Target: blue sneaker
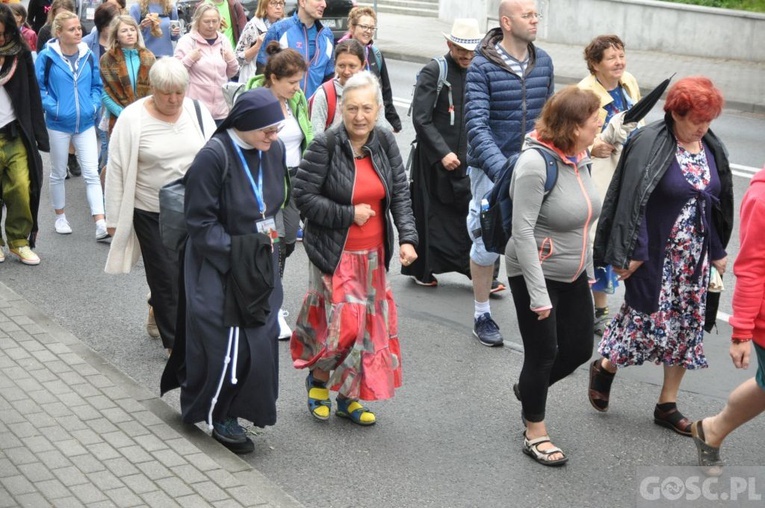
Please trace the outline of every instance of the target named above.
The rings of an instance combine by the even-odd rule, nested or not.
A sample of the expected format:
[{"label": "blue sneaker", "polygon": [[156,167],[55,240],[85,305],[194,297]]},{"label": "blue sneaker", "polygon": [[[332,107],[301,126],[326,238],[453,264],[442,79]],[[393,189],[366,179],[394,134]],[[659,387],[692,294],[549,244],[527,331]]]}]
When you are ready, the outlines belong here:
[{"label": "blue sneaker", "polygon": [[302,242],[303,240],[303,228],[301,227],[299,227],[297,231],[296,239],[298,242]]},{"label": "blue sneaker", "polygon": [[503,338],[496,323],[492,318],[490,313],[485,313],[476,319],[475,320],[473,334],[479,341],[482,344],[489,347],[499,346],[503,346]]}]

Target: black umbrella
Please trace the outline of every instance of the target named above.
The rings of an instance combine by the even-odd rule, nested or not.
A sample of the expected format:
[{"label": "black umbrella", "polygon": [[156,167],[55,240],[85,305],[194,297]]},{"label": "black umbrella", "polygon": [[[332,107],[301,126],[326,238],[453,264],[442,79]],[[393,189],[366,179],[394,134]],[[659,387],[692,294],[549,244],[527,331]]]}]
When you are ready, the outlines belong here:
[{"label": "black umbrella", "polygon": [[624,117],[623,124],[638,122],[644,118],[657,103],[667,88],[671,80],[674,76],[674,73],[671,77],[666,79],[650,92],[644,96],[627,111]]}]

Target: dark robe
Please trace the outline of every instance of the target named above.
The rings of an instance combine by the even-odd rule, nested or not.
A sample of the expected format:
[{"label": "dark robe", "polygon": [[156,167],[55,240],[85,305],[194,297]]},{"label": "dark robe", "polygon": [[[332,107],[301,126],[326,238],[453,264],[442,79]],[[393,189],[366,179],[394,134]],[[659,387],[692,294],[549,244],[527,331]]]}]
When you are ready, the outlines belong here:
[{"label": "dark robe", "polygon": [[[162,378],[161,393],[179,387],[183,422],[192,423],[206,420],[223,370],[230,329],[224,325],[224,309],[227,276],[235,260],[231,258],[232,236],[256,233],[256,221],[260,219],[256,197],[227,133],[215,134],[227,146],[229,169],[225,182],[221,182],[224,161],[219,147],[211,140],[197,155],[186,176],[185,210],[189,236],[183,259],[182,303],[179,307],[179,321],[174,348]],[[214,420],[220,420],[228,416],[243,418],[260,427],[275,424],[278,392],[278,311],[282,305],[283,293],[278,269],[273,269],[273,289],[268,301],[271,310],[262,326],[240,328],[236,385],[231,384],[230,367],[226,372],[225,381],[214,410]],[[273,217],[285,201],[286,170],[282,142],[274,142],[269,151],[263,153],[263,193],[267,207],[266,216]],[[243,150],[254,180],[258,182],[258,150]],[[273,267],[278,267],[278,242],[272,254]]]},{"label": "dark robe", "polygon": [[[31,54],[29,50],[23,50],[17,57],[18,61],[14,76],[3,86],[10,97],[20,129],[19,134],[22,138],[27,154],[29,173],[31,183],[30,190],[30,205],[33,221],[29,242],[31,248],[35,248],[38,229],[38,214],[43,177],[43,166],[39,151],[49,152],[49,140],[45,122],[40,93]],[[6,57],[3,66],[3,70],[12,63],[12,57]],[[0,217],[3,210],[0,206]]]},{"label": "dark robe", "polygon": [[[402,268],[402,274],[413,276],[423,281],[429,281],[433,273],[458,272],[470,276],[469,259],[471,240],[467,231],[466,220],[471,193],[469,178],[466,173],[467,135],[463,119],[464,87],[467,73],[447,53],[446,58],[448,67],[447,80],[450,84],[454,108],[454,126],[449,111],[449,88],[445,85],[437,96],[437,85],[439,73],[438,61],[433,60],[420,71],[414,93],[412,118],[417,137],[411,172],[412,185],[411,189],[413,209],[420,243],[417,248],[418,258],[412,265]],[[442,157],[453,151],[460,159],[461,165],[453,171],[447,171],[441,163]]]}]

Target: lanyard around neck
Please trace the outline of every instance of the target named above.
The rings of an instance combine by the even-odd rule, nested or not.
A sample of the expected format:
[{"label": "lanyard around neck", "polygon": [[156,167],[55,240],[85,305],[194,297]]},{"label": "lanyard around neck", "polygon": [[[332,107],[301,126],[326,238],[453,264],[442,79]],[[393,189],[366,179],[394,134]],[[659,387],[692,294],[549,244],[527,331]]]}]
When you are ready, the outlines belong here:
[{"label": "lanyard around neck", "polygon": [[254,180],[248,165],[239,146],[234,142],[233,144],[236,150],[242,164],[244,172],[247,176],[258,204],[260,214],[262,218],[265,218],[266,207],[263,195],[263,186],[262,151],[258,150],[260,165],[258,173],[258,181],[257,186]]}]

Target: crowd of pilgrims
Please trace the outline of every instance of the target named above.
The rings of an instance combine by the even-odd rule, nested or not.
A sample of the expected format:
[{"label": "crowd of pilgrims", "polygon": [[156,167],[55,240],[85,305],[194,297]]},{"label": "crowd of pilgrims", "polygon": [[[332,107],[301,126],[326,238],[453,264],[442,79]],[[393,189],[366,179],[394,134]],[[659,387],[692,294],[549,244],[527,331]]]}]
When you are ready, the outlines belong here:
[{"label": "crowd of pilgrims", "polygon": [[[361,41],[351,33],[334,44],[330,30],[319,28],[322,40],[312,39],[310,52],[329,51],[318,79],[308,73],[312,57],[264,40],[269,27],[285,17],[283,0],[261,1],[253,19],[245,21],[239,2],[199,3],[185,35],[174,4],[166,0],[142,0],[129,7],[112,0],[95,9],[92,32],[85,34],[72,0],[32,2],[28,13],[21,4],[0,7],[3,102],[2,150],[9,160],[3,187],[9,252],[26,266],[41,263],[35,246],[49,231],[68,236],[78,226],[66,216],[66,186],[83,182],[97,241],[110,243],[106,273],[127,273],[142,259],[149,288],[147,332],[161,341],[169,358],[161,389],[182,388],[183,419],[188,422],[207,421],[215,438],[239,454],[253,449],[237,418],[244,418],[259,426],[274,424],[278,374],[276,339],[291,339],[296,368],[310,368],[307,384],[309,410],[318,420],[329,418],[329,390],[338,391],[336,414],[363,426],[375,423],[375,415],[358,401],[391,397],[401,378],[395,307],[386,276],[393,250],[394,223],[401,241],[399,260],[406,265],[414,262],[416,239],[406,176],[393,134],[402,128],[394,107],[386,67],[379,50],[369,51],[377,15],[370,8],[357,8],[351,15],[352,26],[363,25]],[[283,310],[281,280],[288,258],[305,233],[306,251],[316,269],[293,335]],[[159,189],[183,178],[188,239],[179,252],[164,244],[159,225]],[[51,230],[37,223],[44,172],[40,152],[49,152],[48,185],[54,216]],[[341,321],[362,320],[362,338],[336,335]],[[323,163],[327,185],[312,185],[320,166],[301,176],[302,165],[316,164]],[[343,124],[330,143],[311,145],[315,134]],[[341,172],[358,171],[357,180],[332,181]],[[331,281],[339,277],[356,282],[340,291]],[[366,366],[342,359],[349,347]],[[325,186],[338,194],[322,197]],[[326,313],[325,303],[337,309]]]},{"label": "crowd of pilgrims", "polygon": [[[315,419],[327,421],[333,407],[329,391],[336,391],[335,414],[363,427],[376,423],[376,414],[359,402],[390,398],[402,383],[397,311],[387,276],[397,240],[401,271],[423,286],[438,286],[434,274],[452,271],[471,276],[477,239],[468,237],[465,221],[475,180],[463,163],[467,143],[462,115],[465,73],[480,42],[483,67],[497,64],[485,56],[495,51],[513,71],[529,63],[506,53],[510,47],[534,53],[538,67],[549,65],[535,128],[527,135],[509,193],[515,193],[513,239],[507,246],[508,274],[525,349],[524,368],[513,390],[523,407],[524,452],[542,465],[563,465],[568,457],[551,443],[543,422],[548,387],[591,358],[593,331],[605,336],[590,370],[589,400],[595,409],[605,412],[616,367],[648,362],[665,363],[665,385],[653,421],[683,435],[692,435],[691,422],[678,412],[675,401],[683,370],[706,366],[699,344],[681,358],[657,357],[654,349],[637,359],[634,347],[647,332],[641,320],[655,320],[652,307],[631,291],[618,315],[609,322],[605,294],[643,265],[621,250],[618,223],[636,219],[621,209],[631,202],[621,191],[623,167],[641,159],[635,154],[617,167],[621,143],[610,144],[601,136],[612,116],[632,106],[640,94],[633,77],[624,72],[623,43],[615,36],[599,36],[584,52],[592,76],[554,95],[550,59],[521,34],[503,25],[483,37],[475,20],[457,20],[447,40],[458,100],[442,94],[437,60],[425,67],[416,87],[430,99],[414,106],[415,126],[423,144],[415,154],[414,213],[407,174],[393,134],[403,129],[393,103],[386,62],[372,40],[378,19],[370,7],[354,7],[349,16],[349,32],[338,41],[320,24],[323,1],[301,0],[298,14],[284,21],[284,0],[262,1],[249,22],[237,0],[199,3],[186,35],[171,0],[142,0],[130,6],[111,0],[95,9],[93,30],[85,36],[72,0],[31,1],[29,17],[22,4],[0,5],[0,144],[4,155],[3,195],[9,251],[27,266],[41,263],[35,249],[43,169],[40,151],[50,152],[49,189],[56,234],[74,232],[66,214],[66,179],[82,176],[97,241],[111,242],[105,272],[128,273],[142,258],[149,287],[147,333],[161,340],[169,359],[161,380],[162,393],[180,387],[183,421],[208,423],[214,438],[238,454],[255,449],[239,417],[261,427],[276,423],[279,339],[289,339],[294,368],[306,369],[307,409]],[[697,107],[690,96],[667,100],[665,120],[643,130],[632,152],[672,138],[662,170],[672,169],[681,188],[687,179],[709,203],[723,201],[723,221],[702,204],[682,208],[681,223],[656,225],[679,237],[700,221],[714,234],[693,244],[692,261],[671,257],[651,276],[662,307],[673,287],[704,295],[712,267],[724,273],[732,210],[728,161],[708,125],[722,110],[722,97],[709,81],[695,79],[680,84],[715,100],[698,121],[686,115]],[[301,239],[310,262],[308,288],[293,332],[286,321],[281,280],[288,259]],[[181,178],[185,187],[184,214],[189,237],[178,251],[167,245],[160,229],[160,188]],[[425,124],[442,109],[451,122],[441,135],[458,137],[447,156],[429,160]],[[537,248],[544,228],[558,250],[579,250],[574,281],[555,281],[555,271],[569,269]],[[595,287],[595,310],[590,295],[594,279],[590,230],[607,191],[596,256],[613,265]],[[673,352],[701,337],[705,302],[687,296],[680,311],[694,320],[690,336],[668,343]],[[475,335],[484,346],[503,344],[487,304],[476,301]],[[540,17],[529,0],[503,0],[506,22],[535,26]],[[565,195],[543,189],[544,166],[532,154],[547,151],[558,157],[558,188],[571,187]],[[304,53],[282,45],[292,27],[308,21]],[[580,225],[558,228],[555,206],[585,217]],[[591,180],[590,157],[610,167],[604,183]],[[440,221],[427,211],[445,192],[448,204]],[[426,169],[437,166],[451,172],[429,182]],[[649,250],[650,235],[641,229],[637,243]],[[571,352],[549,358],[547,346]],[[569,202],[576,188],[586,199]],[[491,292],[504,289],[495,276]],[[673,263],[694,273],[673,272]],[[439,248],[458,250],[454,255],[438,253]]]}]

